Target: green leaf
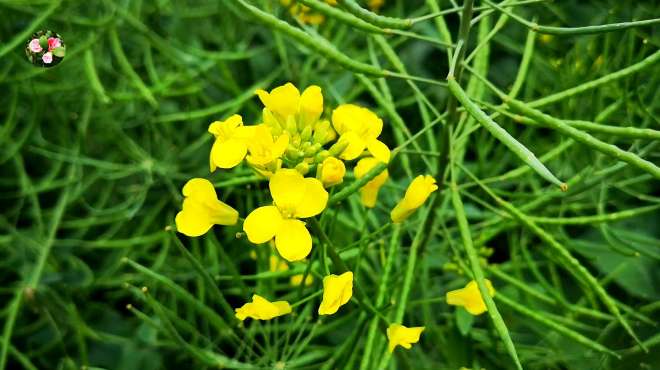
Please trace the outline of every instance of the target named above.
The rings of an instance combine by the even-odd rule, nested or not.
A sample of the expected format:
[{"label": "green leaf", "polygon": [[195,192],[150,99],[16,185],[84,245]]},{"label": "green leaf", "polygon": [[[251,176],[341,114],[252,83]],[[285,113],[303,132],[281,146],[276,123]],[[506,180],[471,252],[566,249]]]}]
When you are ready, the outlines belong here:
[{"label": "green leaf", "polygon": [[455,311],[455,315],[457,326],[460,332],[463,336],[467,336],[471,329],[473,325],[474,321],[474,316],[469,313],[462,307],[458,307]]},{"label": "green leaf", "polygon": [[52,50],[53,55],[62,58],[65,56],[65,51],[66,51],[64,46],[60,46]]}]

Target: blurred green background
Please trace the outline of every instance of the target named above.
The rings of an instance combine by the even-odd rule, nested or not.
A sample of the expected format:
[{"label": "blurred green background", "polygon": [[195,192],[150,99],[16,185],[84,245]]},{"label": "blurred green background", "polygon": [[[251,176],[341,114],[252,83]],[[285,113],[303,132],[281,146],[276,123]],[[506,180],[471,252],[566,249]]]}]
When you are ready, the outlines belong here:
[{"label": "blurred green background", "polygon": [[[231,13],[226,1],[159,0],[147,1],[42,1],[0,0],[0,257],[0,344],[6,369],[75,369],[79,368],[140,369],[214,368],[181,348],[152,305],[140,301],[138,289],[146,285],[163,308],[173,312],[182,335],[191,345],[268,368],[284,363],[293,368],[318,368],[331,357],[336,368],[358,368],[349,350],[333,357],[356,329],[357,308],[327,320],[327,324],[285,360],[275,343],[266,343],[267,353],[250,357],[240,348],[219,338],[216,328],[180,297],[151,277],[124,264],[126,256],[176,282],[212,309],[220,312],[198,275],[176,247],[168,230],[181,203],[180,187],[191,177],[211,177],[223,199],[244,214],[269,199],[264,184],[245,167],[208,175],[208,155],[212,137],[205,131],[210,122],[239,112],[250,123],[259,121],[262,106],[253,94],[256,88],[271,88],[289,80],[301,89],[313,83],[322,87],[328,108],[349,101],[369,106],[385,119],[384,142],[395,143],[392,119],[357,76],[248,17]],[[606,358],[503,306],[502,312],[526,369],[651,369],[660,367],[657,351],[660,290],[660,213],[657,209],[632,218],[608,224],[546,225],[600,280],[617,300],[630,307],[627,316],[642,339],[652,338],[651,353],[642,355],[618,325],[586,319],[567,324],[589,338],[621,351],[623,361]],[[593,36],[540,36],[520,99],[533,100],[625,68],[658,50],[660,37],[657,25]],[[582,178],[568,195],[555,195],[527,212],[535,216],[574,216],[621,211],[660,203],[658,181],[577,144],[547,162],[560,179]],[[509,368],[513,366],[486,316],[467,318],[440,302],[409,304],[410,322],[428,326],[421,343],[410,351],[400,351],[392,367],[414,369]],[[540,277],[521,273],[524,283],[574,303],[584,296],[565,271],[555,268],[537,237],[493,211],[490,199],[474,186],[464,200],[475,238],[489,234],[490,262],[509,272],[532,260],[539,261]],[[605,114],[606,122],[660,129],[660,69],[656,65],[630,77],[543,108],[556,117],[591,120]],[[237,280],[235,273],[252,274],[262,270],[249,258],[250,244],[235,237],[241,226],[217,229],[213,236],[184,243],[215,277],[233,305],[240,306],[256,283],[280,292],[283,281]],[[517,13],[546,25],[578,26],[660,17],[657,1],[602,1],[547,1],[516,8]],[[451,211],[444,207],[437,216],[443,224],[420,259],[420,277],[411,294],[412,300],[436,299],[465,280],[446,263],[456,262],[452,244],[460,242]],[[336,243],[345,245],[361,238],[360,224],[372,232],[387,221],[387,213],[410,180],[396,162],[390,166],[391,179],[381,195],[383,205],[367,215],[353,199],[343,206],[343,225],[333,232]],[[528,30],[511,20],[490,41],[488,78],[500,88],[508,89],[514,81]],[[463,163],[484,180],[517,168],[523,164],[482,129],[471,134]],[[443,49],[424,41],[392,36],[388,40],[411,74],[443,81],[449,64]],[[355,60],[388,64],[367,36],[332,19],[314,29]],[[61,34],[68,48],[63,63],[50,69],[32,66],[25,58],[24,47],[32,33],[46,28]],[[428,119],[404,80],[372,80],[378,90],[387,92],[410,131],[417,132]],[[529,173],[492,184],[501,196],[521,207],[555,189]],[[553,130],[518,125],[503,117],[499,122],[539,155],[567,142]],[[388,232],[374,239],[364,258],[364,287],[375,290]],[[546,312],[555,320],[573,318],[561,308],[530,299],[509,283],[493,277],[499,290],[531,309]],[[425,1],[387,0],[382,13],[399,17],[432,13]],[[646,148],[646,159],[660,164],[660,151],[646,141],[606,136],[606,141],[637,151]],[[441,87],[420,83],[424,95],[443,112],[448,92]],[[296,21],[275,1],[251,1],[295,25]],[[415,32],[438,39],[438,33],[432,20],[415,27]],[[410,155],[412,168],[418,173],[428,172],[420,156]],[[455,37],[459,17],[454,13],[444,18]],[[128,303],[142,309],[149,321],[125,309]],[[500,16],[495,12],[488,17],[491,28]],[[442,9],[454,7],[450,1],[437,1]],[[487,91],[480,99],[498,103]],[[589,296],[586,305],[603,310]],[[403,256],[396,269],[405,269]]]}]

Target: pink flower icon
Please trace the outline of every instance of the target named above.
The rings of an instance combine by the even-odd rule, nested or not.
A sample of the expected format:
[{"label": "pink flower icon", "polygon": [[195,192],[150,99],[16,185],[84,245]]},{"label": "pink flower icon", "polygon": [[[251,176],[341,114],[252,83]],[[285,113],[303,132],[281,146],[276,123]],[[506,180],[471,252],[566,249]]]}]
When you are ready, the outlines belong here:
[{"label": "pink flower icon", "polygon": [[37,53],[42,51],[42,48],[40,44],[38,39],[35,38],[30,41],[29,46],[30,51]]},{"label": "pink flower icon", "polygon": [[51,37],[49,38],[48,39],[48,51],[51,51],[56,48],[61,46],[61,41],[59,38]]},{"label": "pink flower icon", "polygon": [[46,52],[42,57],[42,61],[46,64],[50,64],[52,61],[53,56],[51,52]]}]

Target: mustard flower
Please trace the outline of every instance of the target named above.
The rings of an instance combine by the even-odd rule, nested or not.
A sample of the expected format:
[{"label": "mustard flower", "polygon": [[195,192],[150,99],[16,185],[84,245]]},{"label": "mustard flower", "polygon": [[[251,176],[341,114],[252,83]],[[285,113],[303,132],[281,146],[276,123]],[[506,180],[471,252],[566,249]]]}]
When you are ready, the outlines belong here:
[{"label": "mustard flower", "polygon": [[251,212],[247,217],[243,225],[243,229],[251,242],[257,244],[268,242],[274,238],[276,248],[280,255],[288,261],[295,261],[303,259],[310,253],[312,244],[311,236],[304,223],[298,218],[308,218],[317,215],[323,211],[327,205],[328,195],[321,182],[314,178],[305,178],[297,171],[293,169],[280,169],[269,179],[269,188],[274,201],[274,205],[260,207]]},{"label": "mustard flower", "polygon": [[248,149],[248,143],[255,132],[254,126],[243,126],[242,116],[234,114],[225,121],[215,121],[209,125],[208,132],[214,135],[215,140],[210,153],[210,169],[212,173],[217,168],[229,169],[236,166],[243,160],[247,153]]},{"label": "mustard flower", "polygon": [[237,223],[238,219],[238,212],[230,206],[218,200],[215,190],[211,182],[205,179],[199,178],[193,178],[186,183],[182,190],[184,197],[182,209],[175,217],[175,221],[178,231],[188,236],[194,237],[204,235],[214,224],[223,225],[233,225]]},{"label": "mustard flower", "polygon": [[[375,206],[378,194],[380,188],[387,180],[389,176],[387,169],[386,169],[373,179],[365,184],[360,190],[361,194],[361,200],[364,206],[370,208],[376,207]],[[364,177],[371,169],[381,162],[375,158],[370,157],[359,160],[354,170],[354,174],[357,179]]]},{"label": "mustard flower", "polygon": [[[308,7],[302,4],[297,4],[295,0],[280,0],[281,4],[289,8],[290,14],[295,17],[301,22],[306,24],[315,25],[322,24],[325,20],[324,15],[313,11]],[[325,0],[326,3],[336,7],[337,3],[336,0]]]},{"label": "mustard flower", "polygon": [[411,348],[413,343],[417,343],[419,340],[422,332],[424,331],[425,327],[413,327],[409,328],[399,324],[390,324],[387,330],[387,336],[389,341],[388,348],[390,352],[393,352],[396,346],[401,346],[407,349]]},{"label": "mustard flower", "polygon": [[323,278],[323,298],[318,310],[318,315],[328,315],[336,313],[340,306],[346,304],[352,296],[353,282],[353,273],[349,271],[339,275],[332,274]]},{"label": "mustard flower", "polygon": [[339,135],[339,143],[348,142],[346,149],[341,153],[340,159],[351,160],[355,159],[361,155],[366,148],[373,157],[374,157],[385,163],[389,162],[390,156],[390,150],[387,145],[377,139],[382,132],[383,122],[377,115],[368,109],[354,104],[342,104],[333,111],[332,116],[332,122],[333,126]]},{"label": "mustard flower", "polygon": [[235,316],[242,321],[249,317],[258,320],[269,320],[276,317],[291,313],[291,307],[289,303],[285,301],[279,301],[271,302],[264,298],[256,294],[254,294],[251,302],[245,304],[241,307],[235,309]]},{"label": "mustard flower", "polygon": [[[487,308],[478,288],[476,281],[472,280],[463,288],[451,291],[446,293],[446,302],[451,305],[462,306],[472,315],[479,315],[487,311]],[[485,279],[485,283],[489,294],[492,298],[495,294],[495,291],[490,280]]]},{"label": "mustard flower", "polygon": [[305,89],[301,95],[298,89],[291,83],[289,82],[284,85],[274,88],[270,93],[260,89],[256,91],[256,93],[268,111],[274,114],[277,119],[284,125],[289,117],[299,118],[304,124],[311,124],[319,119],[323,111],[323,98],[321,88],[315,85],[310,86]]},{"label": "mustard flower", "polygon": [[384,5],[385,1],[386,0],[368,0],[367,3],[368,7],[373,11],[377,11]]},{"label": "mustard flower", "polygon": [[277,161],[285,153],[289,140],[288,134],[283,134],[274,139],[274,138],[271,132],[271,128],[266,125],[261,124],[254,126],[254,134],[247,145],[249,152],[246,160],[252,165],[260,166],[262,167]]},{"label": "mustard flower", "polygon": [[[274,272],[280,272],[289,270],[289,265],[279,257],[275,255],[271,255],[269,262],[269,271]],[[300,286],[303,282],[303,278],[304,274],[297,274],[290,277],[290,281],[291,285],[296,286]],[[307,286],[311,285],[313,282],[313,276],[309,273],[304,281],[304,285]],[[256,252],[253,258],[256,259]]]},{"label": "mustard flower", "polygon": [[345,175],[346,169],[344,163],[340,160],[334,157],[327,157],[322,163],[320,167],[320,179],[325,187],[330,187],[342,183]]},{"label": "mustard flower", "polygon": [[291,276],[290,281],[291,285],[294,286],[299,286],[304,284],[305,286],[309,286],[313,284],[314,279],[312,275],[308,274],[306,278],[305,278],[303,283],[303,280],[304,274],[299,274]]},{"label": "mustard flower", "polygon": [[431,193],[437,190],[438,187],[434,178],[428,175],[418,175],[411,183],[408,187],[404,196],[394,208],[391,212],[391,218],[394,223],[400,223],[408,217],[427,200]]}]

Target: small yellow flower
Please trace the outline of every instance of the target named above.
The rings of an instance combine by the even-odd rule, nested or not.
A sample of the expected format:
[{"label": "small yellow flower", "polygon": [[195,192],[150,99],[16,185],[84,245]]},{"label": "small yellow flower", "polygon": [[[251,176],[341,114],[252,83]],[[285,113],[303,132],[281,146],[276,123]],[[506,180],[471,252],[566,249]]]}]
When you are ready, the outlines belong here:
[{"label": "small yellow flower", "polygon": [[404,196],[391,212],[391,218],[394,223],[400,223],[408,217],[425,202],[432,192],[436,191],[438,187],[434,178],[428,175],[418,175],[411,183],[408,187]]},{"label": "small yellow flower", "polygon": [[289,140],[288,134],[283,134],[274,139],[268,126],[261,124],[255,127],[254,135],[247,145],[249,152],[247,160],[250,164],[258,166],[264,166],[276,161],[283,155],[286,150]]},{"label": "small yellow flower", "polygon": [[295,261],[303,259],[310,253],[312,244],[311,236],[304,223],[297,219],[312,217],[322,212],[327,205],[328,195],[321,182],[314,178],[306,178],[294,169],[280,169],[269,179],[269,188],[274,201],[274,205],[260,207],[251,212],[247,217],[243,225],[243,229],[252,243],[259,244],[275,239],[275,246],[281,256],[288,261]]},{"label": "small yellow flower", "polygon": [[[472,280],[464,288],[451,291],[446,293],[446,302],[451,305],[462,306],[472,315],[479,315],[487,311],[487,308],[478,288],[476,281]],[[489,280],[485,279],[486,286],[491,297],[495,296],[495,290]]]},{"label": "small yellow flower", "polygon": [[318,310],[318,315],[328,315],[336,313],[339,307],[347,303],[352,296],[353,282],[353,273],[349,271],[339,275],[334,275],[334,274],[324,277],[323,282],[323,298]]},{"label": "small yellow flower", "polygon": [[351,104],[343,104],[336,108],[332,114],[332,122],[335,129],[340,136],[338,143],[348,142],[346,149],[341,153],[340,158],[346,160],[352,160],[358,158],[366,148],[371,155],[383,162],[389,162],[390,156],[390,151],[387,145],[377,139],[382,132],[383,122],[375,113],[366,108]]},{"label": "small yellow flower", "polygon": [[175,217],[175,221],[178,231],[188,236],[194,237],[204,235],[214,224],[223,225],[233,225],[237,223],[238,219],[238,212],[230,206],[218,200],[215,190],[211,182],[205,179],[199,178],[193,178],[186,183],[182,190],[184,198],[182,209]]},{"label": "small yellow flower", "polygon": [[[365,184],[360,190],[361,194],[361,200],[364,206],[370,208],[376,207],[375,206],[378,194],[380,188],[387,180],[389,176],[387,169],[386,169],[373,179]],[[381,162],[375,158],[370,157],[359,160],[354,170],[354,174],[357,179],[364,177],[371,169]]]},{"label": "small yellow flower", "polygon": [[419,341],[421,333],[424,331],[425,327],[413,327],[409,328],[399,324],[391,324],[387,329],[387,335],[389,342],[388,348],[390,352],[393,352],[395,348],[399,345],[407,349],[411,348],[413,343],[417,343]]},{"label": "small yellow flower", "polygon": [[386,0],[368,0],[367,3],[368,7],[373,11],[377,11],[384,5],[385,1]]},{"label": "small yellow flower", "polygon": [[254,294],[251,302],[245,304],[241,307],[235,309],[236,314],[235,316],[242,321],[249,317],[258,320],[269,320],[276,317],[291,313],[291,307],[289,303],[285,301],[279,301],[271,302],[264,298],[256,294]]},{"label": "small yellow flower", "polygon": [[[290,281],[291,285],[295,286],[299,286],[303,284],[303,278],[304,274],[299,274],[291,276]],[[314,279],[312,275],[308,274],[306,279],[304,280],[304,284],[305,286],[309,286],[313,283]]]},{"label": "small yellow flower", "polygon": [[269,93],[261,89],[257,90],[256,93],[266,108],[275,115],[282,123],[286,123],[288,117],[291,116],[297,117],[307,124],[317,121],[320,117],[323,111],[323,98],[320,86],[313,85],[306,88],[301,95],[298,89],[291,83],[289,82],[284,85],[275,88]]},{"label": "small yellow flower", "polygon": [[[275,255],[270,255],[269,267],[270,267],[269,271],[274,272],[281,272],[289,270],[289,265],[279,257]],[[297,274],[290,277],[290,282],[292,286],[300,286],[303,282],[303,278],[304,274]],[[310,273],[304,281],[305,286],[310,286],[313,282],[313,277]],[[254,257],[256,260],[256,252]]]},{"label": "small yellow flower", "polygon": [[334,157],[328,157],[322,162],[320,172],[320,177],[323,184],[326,188],[342,183],[345,175],[346,169],[344,163],[340,160]]},{"label": "small yellow flower", "polygon": [[234,114],[225,121],[216,121],[210,124],[208,131],[216,137],[210,153],[210,169],[212,173],[217,167],[225,169],[233,168],[239,164],[247,154],[249,140],[254,134],[254,126],[243,126],[242,116]]}]

